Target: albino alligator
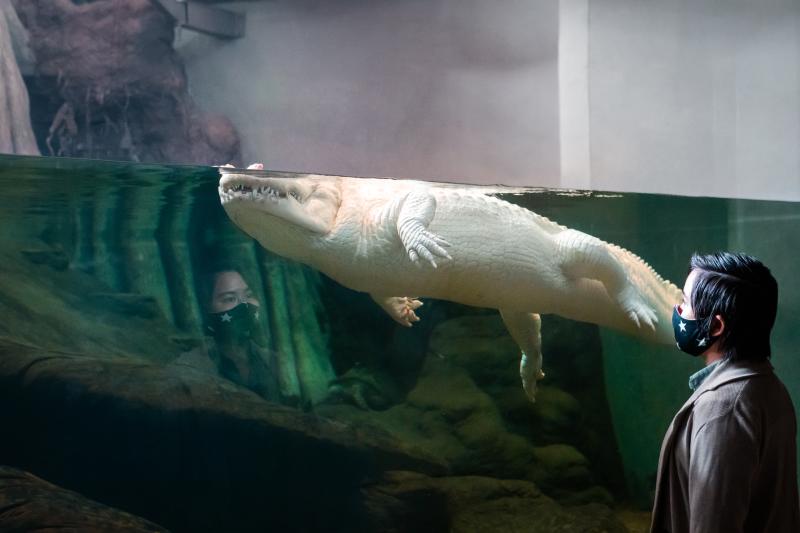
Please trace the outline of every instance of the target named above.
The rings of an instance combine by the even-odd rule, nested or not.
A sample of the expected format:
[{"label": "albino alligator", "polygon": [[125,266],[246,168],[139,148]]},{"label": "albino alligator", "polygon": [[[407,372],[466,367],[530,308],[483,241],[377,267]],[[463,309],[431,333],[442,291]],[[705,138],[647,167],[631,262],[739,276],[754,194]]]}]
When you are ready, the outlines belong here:
[{"label": "albino alligator", "polygon": [[670,319],[672,306],[680,300],[681,289],[658,276],[653,269],[632,253],[581,232],[566,228],[530,211],[482,193],[479,188],[458,188],[413,181],[272,173],[261,171],[261,165],[251,165],[249,172],[222,167],[218,194],[229,217],[243,230],[273,253],[310,265],[351,289],[366,292],[395,320],[406,327],[419,320],[415,313],[421,296],[498,309],[507,328],[522,351],[520,373],[527,396],[534,401],[537,380],[543,378],[539,313],[555,313],[571,319],[607,326],[654,341],[672,344],[674,340]]}]

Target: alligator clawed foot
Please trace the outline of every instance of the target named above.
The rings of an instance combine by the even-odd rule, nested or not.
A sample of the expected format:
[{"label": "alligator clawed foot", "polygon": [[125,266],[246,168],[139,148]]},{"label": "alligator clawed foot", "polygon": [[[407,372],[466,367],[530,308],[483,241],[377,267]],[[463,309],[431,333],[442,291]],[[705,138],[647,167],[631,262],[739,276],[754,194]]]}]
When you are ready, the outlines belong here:
[{"label": "alligator clawed foot", "polygon": [[444,248],[450,246],[450,243],[438,236],[420,227],[412,231],[408,237],[409,241],[408,248],[408,256],[411,261],[417,265],[420,265],[420,256],[428,261],[434,268],[438,267],[436,260],[437,257],[444,259],[451,260],[452,258]]},{"label": "alligator clawed foot", "polygon": [[545,377],[545,373],[541,370],[541,355],[537,358],[529,358],[523,352],[520,362],[520,375],[525,393],[531,402],[535,402],[537,386],[537,382]]},{"label": "alligator clawed foot", "polygon": [[630,320],[635,323],[638,328],[646,326],[655,331],[658,321],[658,317],[655,311],[645,303],[634,287],[630,286],[624,289],[620,294],[618,300]]},{"label": "alligator clawed foot", "polygon": [[373,297],[373,298],[389,315],[393,320],[406,327],[411,327],[415,322],[419,322],[420,318],[415,313],[416,309],[424,305],[422,301],[413,297]]}]

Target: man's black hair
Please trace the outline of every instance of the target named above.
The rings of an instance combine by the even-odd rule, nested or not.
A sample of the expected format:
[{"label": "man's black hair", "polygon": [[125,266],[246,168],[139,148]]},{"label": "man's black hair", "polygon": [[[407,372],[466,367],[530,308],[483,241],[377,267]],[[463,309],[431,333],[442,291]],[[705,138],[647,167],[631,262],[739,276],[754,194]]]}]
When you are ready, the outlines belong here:
[{"label": "man's black hair", "polygon": [[697,276],[690,299],[696,318],[701,320],[701,327],[709,332],[715,315],[721,315],[726,324],[720,339],[720,345],[724,358],[730,360],[765,360],[771,356],[770,333],[775,321],[778,298],[778,286],[769,269],[755,258],[742,253],[718,252],[705,255],[693,254],[688,272],[697,271]]}]

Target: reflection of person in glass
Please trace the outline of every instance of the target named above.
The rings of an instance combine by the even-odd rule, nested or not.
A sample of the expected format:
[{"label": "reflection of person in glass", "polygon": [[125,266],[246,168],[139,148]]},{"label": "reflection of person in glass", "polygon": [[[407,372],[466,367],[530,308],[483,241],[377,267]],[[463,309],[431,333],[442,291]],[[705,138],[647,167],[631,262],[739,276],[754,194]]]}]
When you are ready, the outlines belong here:
[{"label": "reflection of person in glass", "polygon": [[674,307],[673,326],[678,348],[693,356],[702,356],[706,366],[689,378],[689,386],[694,392],[675,416],[664,438],[659,465],[651,532],[800,532],[800,512],[796,473],[796,417],[790,396],[770,364],[770,333],[776,317],[779,287],[767,267],[751,256],[724,252],[692,257],[681,303]]},{"label": "reflection of person in glass", "polygon": [[206,313],[206,331],[210,336],[204,346],[183,354],[175,360],[175,364],[186,365],[213,373],[254,391],[265,399],[276,401],[281,399],[277,375],[277,355],[266,348],[266,341],[260,318],[260,306],[252,291],[240,273],[234,269],[220,268],[204,276],[201,282],[200,299]]}]

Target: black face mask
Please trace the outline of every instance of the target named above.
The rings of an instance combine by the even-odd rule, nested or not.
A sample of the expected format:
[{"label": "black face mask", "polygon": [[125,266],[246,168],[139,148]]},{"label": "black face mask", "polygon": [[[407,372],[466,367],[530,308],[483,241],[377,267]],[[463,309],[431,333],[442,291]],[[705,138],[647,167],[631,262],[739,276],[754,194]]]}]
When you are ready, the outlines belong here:
[{"label": "black face mask", "polygon": [[688,319],[681,317],[676,305],[673,310],[672,323],[677,346],[680,350],[693,356],[699,356],[709,348],[720,336],[710,336],[703,329],[700,324],[701,320],[692,319]]},{"label": "black face mask", "polygon": [[259,306],[246,303],[240,303],[232,309],[217,313],[209,313],[209,322],[208,329],[216,341],[223,344],[240,344],[250,340],[262,347],[266,347],[266,338],[259,319]]}]

